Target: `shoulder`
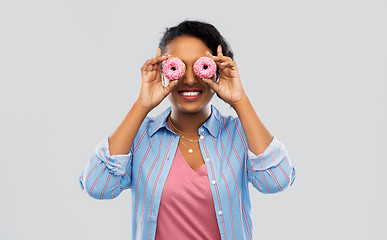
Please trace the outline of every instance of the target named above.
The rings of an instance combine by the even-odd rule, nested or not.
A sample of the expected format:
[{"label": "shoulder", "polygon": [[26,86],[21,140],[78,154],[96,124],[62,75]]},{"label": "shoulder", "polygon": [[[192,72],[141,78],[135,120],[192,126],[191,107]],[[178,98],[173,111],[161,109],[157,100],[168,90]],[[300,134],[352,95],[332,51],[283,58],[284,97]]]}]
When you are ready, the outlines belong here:
[{"label": "shoulder", "polygon": [[246,153],[247,151],[247,147],[245,134],[242,127],[240,120],[238,116],[235,117],[231,115],[224,116],[226,115],[219,114],[220,123],[220,134],[219,132],[220,137],[219,139],[223,141],[226,145],[227,146],[232,146],[236,148],[239,153]]},{"label": "shoulder", "polygon": [[220,113],[219,116],[220,128],[222,132],[225,130],[231,133],[239,133],[240,135],[244,135],[244,134],[240,120],[238,116],[235,117],[231,115],[224,115]]}]

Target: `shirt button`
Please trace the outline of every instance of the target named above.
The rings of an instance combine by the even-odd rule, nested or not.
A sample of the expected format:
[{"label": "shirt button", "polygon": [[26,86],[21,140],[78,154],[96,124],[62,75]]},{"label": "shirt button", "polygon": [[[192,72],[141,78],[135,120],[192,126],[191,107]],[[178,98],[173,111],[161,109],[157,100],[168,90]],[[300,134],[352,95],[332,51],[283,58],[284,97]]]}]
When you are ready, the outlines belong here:
[{"label": "shirt button", "polygon": [[218,212],[218,215],[222,215],[222,211],[220,209]]},{"label": "shirt button", "polygon": [[207,162],[211,160],[208,158],[205,159]]},{"label": "shirt button", "polygon": [[202,132],[204,132],[204,129],[202,128],[199,130]]},{"label": "shirt button", "polygon": [[204,139],[204,136],[202,135],[201,134],[200,139]]},{"label": "shirt button", "polygon": [[216,184],[216,180],[212,180],[212,184]]}]

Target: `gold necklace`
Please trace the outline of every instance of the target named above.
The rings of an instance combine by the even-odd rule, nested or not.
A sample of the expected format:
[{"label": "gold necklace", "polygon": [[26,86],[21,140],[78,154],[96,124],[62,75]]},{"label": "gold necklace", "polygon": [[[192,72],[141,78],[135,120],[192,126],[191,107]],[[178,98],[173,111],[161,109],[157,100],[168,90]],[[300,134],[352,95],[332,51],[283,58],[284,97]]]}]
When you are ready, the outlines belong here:
[{"label": "gold necklace", "polygon": [[[188,151],[190,154],[193,153],[193,149],[197,147],[198,145],[199,147],[199,144],[192,148],[188,147],[182,140],[181,142],[184,146],[188,148]],[[169,115],[168,120],[171,125],[173,129],[181,133],[188,134],[186,133],[185,133],[179,130],[175,127],[171,121],[171,120]],[[181,136],[184,140],[185,139],[192,142],[197,142],[200,140],[195,140],[186,138],[183,136],[179,134],[177,135]],[[195,135],[194,133],[193,135]]]},{"label": "gold necklace", "polygon": [[185,133],[177,129],[172,122],[170,118],[170,117],[169,115],[168,119],[174,129],[179,132],[187,135],[196,135],[196,133],[191,134],[187,133]]},{"label": "gold necklace", "polygon": [[189,139],[181,135],[182,138],[187,140],[191,142],[199,142],[199,140],[195,140]]},{"label": "gold necklace", "polygon": [[189,153],[193,153],[193,149],[197,147],[198,145],[199,147],[199,144],[192,148],[188,147],[182,140],[181,142],[184,146],[188,148],[188,151]]}]

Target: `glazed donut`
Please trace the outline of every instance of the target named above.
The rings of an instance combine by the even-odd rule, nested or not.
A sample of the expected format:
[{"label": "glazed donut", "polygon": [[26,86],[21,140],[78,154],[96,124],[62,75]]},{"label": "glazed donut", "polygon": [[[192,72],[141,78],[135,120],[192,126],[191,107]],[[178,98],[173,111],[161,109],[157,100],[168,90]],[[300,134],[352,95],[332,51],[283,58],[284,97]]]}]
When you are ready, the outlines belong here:
[{"label": "glazed donut", "polygon": [[180,78],[184,75],[185,71],[185,65],[183,61],[176,57],[172,57],[168,59],[163,63],[162,69],[165,77],[171,80],[179,79]]},{"label": "glazed donut", "polygon": [[193,69],[196,75],[200,77],[201,78],[210,78],[215,74],[217,67],[215,62],[212,58],[206,57],[202,57],[198,59],[197,59],[194,64]]}]

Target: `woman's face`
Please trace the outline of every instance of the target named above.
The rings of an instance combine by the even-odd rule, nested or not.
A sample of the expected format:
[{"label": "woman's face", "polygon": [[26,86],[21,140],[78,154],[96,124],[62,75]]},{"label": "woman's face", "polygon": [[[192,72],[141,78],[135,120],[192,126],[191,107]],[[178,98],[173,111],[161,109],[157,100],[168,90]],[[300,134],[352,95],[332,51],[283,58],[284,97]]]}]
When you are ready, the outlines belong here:
[{"label": "woman's face", "polygon": [[[186,69],[184,75],[179,80],[174,90],[172,90],[168,97],[173,106],[171,108],[188,113],[198,112],[205,109],[214,95],[214,91],[199,77],[193,72],[193,65],[198,58],[205,56],[206,50],[213,54],[203,41],[195,37],[187,36],[181,36],[176,38],[167,45],[166,52],[165,54],[177,57],[185,63]],[[195,91],[200,89],[201,93],[196,97],[184,97],[181,93],[182,90],[191,91],[190,89]],[[212,78],[215,82],[216,73]]]}]

